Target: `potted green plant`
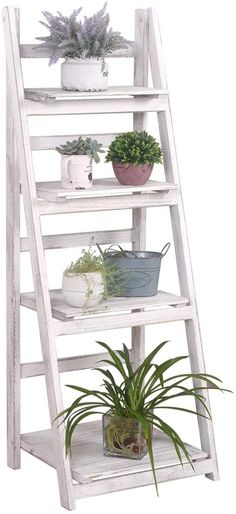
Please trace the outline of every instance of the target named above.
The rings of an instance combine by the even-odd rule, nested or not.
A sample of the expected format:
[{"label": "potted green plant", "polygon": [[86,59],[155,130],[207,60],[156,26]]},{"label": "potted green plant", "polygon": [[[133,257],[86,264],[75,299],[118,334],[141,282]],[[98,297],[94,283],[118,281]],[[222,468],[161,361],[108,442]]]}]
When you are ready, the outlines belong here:
[{"label": "potted green plant", "polygon": [[50,65],[55,63],[61,58],[65,58],[65,62],[61,65],[61,82],[62,88],[67,90],[90,91],[98,91],[107,89],[108,74],[108,68],[105,62],[105,56],[112,53],[113,51],[127,47],[128,42],[120,33],[109,27],[110,17],[106,13],[107,1],[101,10],[90,17],[84,17],[83,21],[77,19],[83,7],[81,7],[73,11],[70,16],[64,16],[59,10],[56,16],[47,11],[41,11],[46,19],[46,24],[43,20],[39,22],[49,31],[49,35],[35,38],[43,42],[38,46],[51,50]]},{"label": "potted green plant", "polygon": [[117,271],[108,267],[102,256],[95,255],[97,253],[89,248],[88,250],[83,249],[79,258],[68,266],[63,273],[62,286],[62,290],[65,300],[72,306],[82,308],[87,308],[94,307],[100,303],[102,299],[108,297],[107,284],[109,280],[109,295],[115,296],[120,293],[121,287],[116,280]]},{"label": "potted green plant", "polygon": [[[65,443],[66,455],[71,448],[72,436],[75,428],[81,421],[95,413],[103,414],[103,427],[104,455],[117,456],[134,459],[142,458],[148,450],[155,483],[157,490],[157,483],[153,451],[153,429],[158,429],[168,436],[173,443],[177,456],[182,464],[183,455],[193,467],[190,455],[183,441],[177,433],[159,414],[159,409],[171,409],[211,418],[203,393],[205,389],[214,389],[225,391],[217,383],[222,381],[215,376],[204,373],[176,373],[169,375],[170,368],[189,356],[178,356],[157,364],[153,364],[153,359],[169,341],[164,341],[153,350],[136,370],[133,367],[128,348],[123,343],[123,349],[115,353],[105,342],[97,342],[110,354],[110,358],[103,361],[121,375],[121,383],[117,383],[111,371],[107,369],[96,368],[104,377],[101,390],[91,390],[75,385],[66,385],[80,393],[70,406],[58,414],[54,421],[63,416],[62,422],[66,421]],[[181,404],[179,406],[170,404],[170,400],[186,397],[191,397],[197,400],[203,408],[203,413],[192,410]],[[198,386],[193,386],[191,379],[200,381]]]},{"label": "potted green plant", "polygon": [[106,157],[106,162],[111,162],[116,176],[119,182],[123,185],[130,185],[137,186],[144,185],[151,175],[154,163],[163,163],[163,154],[160,146],[153,136],[149,135],[146,131],[133,131],[120,134],[110,144]]},{"label": "potted green plant", "polygon": [[98,153],[103,153],[102,145],[88,136],[84,139],[80,136],[79,138],[71,141],[67,141],[65,145],[61,145],[55,149],[62,155],[61,162],[61,182],[63,188],[74,189],[86,189],[92,187],[92,165],[93,159],[97,164],[100,160]]}]

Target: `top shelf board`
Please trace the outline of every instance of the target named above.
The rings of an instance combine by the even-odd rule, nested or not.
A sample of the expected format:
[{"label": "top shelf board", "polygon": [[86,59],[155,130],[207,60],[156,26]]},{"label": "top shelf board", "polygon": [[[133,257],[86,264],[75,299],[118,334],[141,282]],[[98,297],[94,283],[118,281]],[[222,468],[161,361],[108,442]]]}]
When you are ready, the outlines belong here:
[{"label": "top shelf board", "polygon": [[161,95],[167,95],[168,91],[167,90],[136,86],[112,86],[104,91],[89,92],[83,91],[69,91],[59,88],[35,88],[25,89],[25,98],[29,100],[44,102],[51,102],[69,100],[104,99],[124,98],[145,97],[157,97]]}]

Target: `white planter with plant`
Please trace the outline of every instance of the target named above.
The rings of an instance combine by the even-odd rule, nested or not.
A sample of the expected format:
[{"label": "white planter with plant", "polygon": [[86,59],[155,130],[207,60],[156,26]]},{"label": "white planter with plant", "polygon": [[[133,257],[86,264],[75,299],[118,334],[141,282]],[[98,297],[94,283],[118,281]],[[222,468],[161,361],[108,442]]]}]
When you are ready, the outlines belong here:
[{"label": "white planter with plant", "polygon": [[61,66],[61,85],[63,89],[81,91],[98,91],[107,89],[108,75],[108,68],[105,62],[105,56],[118,49],[127,48],[128,41],[118,32],[108,27],[110,20],[109,14],[105,14],[107,3],[105,3],[102,9],[90,17],[84,17],[83,21],[77,19],[82,7],[73,11],[69,17],[62,15],[59,11],[55,16],[47,11],[41,11],[46,19],[46,23],[43,21],[39,22],[49,30],[50,35],[36,38],[42,41],[41,47],[49,49],[52,53],[48,64],[54,64],[61,58],[65,58],[65,62]]},{"label": "white planter with plant", "polygon": [[105,265],[101,256],[97,256],[94,251],[88,250],[83,250],[80,258],[66,269],[63,274],[62,288],[63,294],[67,302],[72,306],[81,308],[88,307],[93,307],[99,304],[103,298],[105,293]]},{"label": "white planter with plant", "polygon": [[62,155],[61,160],[61,184],[63,188],[70,189],[87,189],[92,187],[92,175],[93,167],[92,169],[93,159],[97,164],[100,160],[98,153],[103,153],[102,145],[95,140],[93,140],[89,137],[84,139],[80,136],[78,139],[71,141],[67,141],[66,144],[55,148]]},{"label": "white planter with plant", "polygon": [[117,281],[118,275],[117,271],[108,266],[102,255],[96,255],[96,252],[89,248],[88,250],[82,249],[81,256],[76,262],[72,262],[70,266],[63,272],[62,289],[64,297],[68,304],[75,307],[85,308],[94,307],[100,303],[102,299],[106,298],[108,296],[107,285],[109,281],[109,296],[115,296],[120,295],[121,287]]}]

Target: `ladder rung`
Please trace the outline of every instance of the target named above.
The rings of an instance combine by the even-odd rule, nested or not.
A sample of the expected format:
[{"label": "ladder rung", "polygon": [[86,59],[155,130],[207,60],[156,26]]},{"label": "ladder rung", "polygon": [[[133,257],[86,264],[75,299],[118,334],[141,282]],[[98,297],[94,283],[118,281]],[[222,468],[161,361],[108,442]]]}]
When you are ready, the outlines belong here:
[{"label": "ladder rung", "polygon": [[31,136],[30,138],[31,150],[35,151],[44,150],[54,150],[56,146],[64,144],[69,141],[76,139],[80,136],[83,138],[90,137],[97,140],[105,147],[109,146],[110,144],[119,133],[96,134],[92,134],[80,134],[66,135],[44,136]]},{"label": "ladder rung", "polygon": [[[37,47],[37,49],[35,44],[20,44],[20,57],[23,58],[49,58],[51,57],[51,53],[50,49],[46,49],[42,47]],[[112,58],[119,58],[134,57],[135,51],[134,44],[135,43],[131,41],[126,49],[120,49],[113,52],[112,54],[109,54],[105,57]]]},{"label": "ladder rung", "polygon": [[164,182],[153,180],[149,180],[146,184],[139,186],[124,186],[119,183],[116,178],[106,178],[104,179],[95,179],[91,188],[74,190],[76,189],[63,188],[60,181],[55,181],[39,182],[36,184],[37,192],[37,196],[41,199],[48,200],[54,202],[65,201],[77,199],[92,198],[103,197],[105,202],[107,197],[113,196],[114,197],[121,197],[128,194],[147,193],[167,193],[171,190],[178,190],[179,188],[178,184]]},{"label": "ladder rung", "polygon": [[119,314],[113,315],[96,318],[96,317],[65,322],[59,321],[55,321],[55,327],[56,335],[69,335],[92,332],[114,329],[148,325],[154,324],[188,320],[193,318],[194,314],[194,309],[190,306],[178,306],[171,308],[165,308],[156,310]]},{"label": "ladder rung", "polygon": [[[87,355],[71,356],[72,357],[60,358],[58,360],[58,368],[60,373],[65,372],[74,371],[84,369],[89,369],[95,367],[103,367],[107,363],[99,361],[104,361],[104,359],[108,359],[109,355],[106,351],[102,353],[99,353]],[[44,375],[44,362],[43,361],[37,362],[21,363],[21,378],[27,378]]]},{"label": "ladder rung", "polygon": [[107,100],[112,101],[116,99],[123,99],[136,97],[140,97],[140,98],[165,96],[168,94],[168,90],[138,86],[112,86],[103,91],[88,92],[84,91],[70,91],[60,88],[25,88],[25,98],[29,100],[44,102],[52,102],[64,100],[82,101],[86,103],[89,99],[96,100]]},{"label": "ladder rung", "polygon": [[[126,229],[122,230],[104,231],[99,231],[79,233],[48,235],[42,237],[43,241],[43,246],[45,250],[52,249],[56,249],[82,247],[90,246],[98,244],[113,244],[115,240],[117,244],[129,243],[135,240],[135,236],[136,232],[132,229]],[[29,242],[27,237],[22,237],[20,241],[21,245],[20,248],[22,252],[29,251]]]},{"label": "ladder rung", "polygon": [[62,115],[95,114],[131,113],[140,112],[161,112],[166,110],[168,106],[165,96],[153,97],[145,96],[147,97],[123,98],[103,99],[90,99],[85,101],[77,100],[62,100],[53,102],[51,101],[45,102],[25,100],[26,112],[27,116]]},{"label": "ladder rung", "polygon": [[70,200],[63,202],[55,202],[39,200],[38,205],[39,213],[42,215],[63,214],[68,213],[91,212],[98,211],[104,211],[124,209],[130,209],[146,207],[170,206],[178,204],[178,196],[176,191],[164,192],[148,193],[144,195],[135,195],[113,196],[93,198],[87,198],[76,200]]}]

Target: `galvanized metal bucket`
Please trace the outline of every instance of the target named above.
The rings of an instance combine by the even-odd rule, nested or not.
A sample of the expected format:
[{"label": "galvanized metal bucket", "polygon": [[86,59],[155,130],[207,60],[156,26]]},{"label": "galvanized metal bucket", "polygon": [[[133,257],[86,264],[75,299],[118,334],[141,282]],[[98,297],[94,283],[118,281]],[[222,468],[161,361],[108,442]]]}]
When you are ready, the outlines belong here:
[{"label": "galvanized metal bucket", "polygon": [[[160,270],[162,258],[166,255],[170,247],[170,243],[168,243],[162,248],[161,252],[139,251],[132,251],[124,250],[118,245],[119,250],[112,249],[114,245],[107,249],[103,254],[106,264],[117,271],[116,281],[120,287],[120,293],[116,296],[133,297],[138,297],[153,296],[157,294]],[[109,283],[108,285],[108,294],[109,292]]]}]

